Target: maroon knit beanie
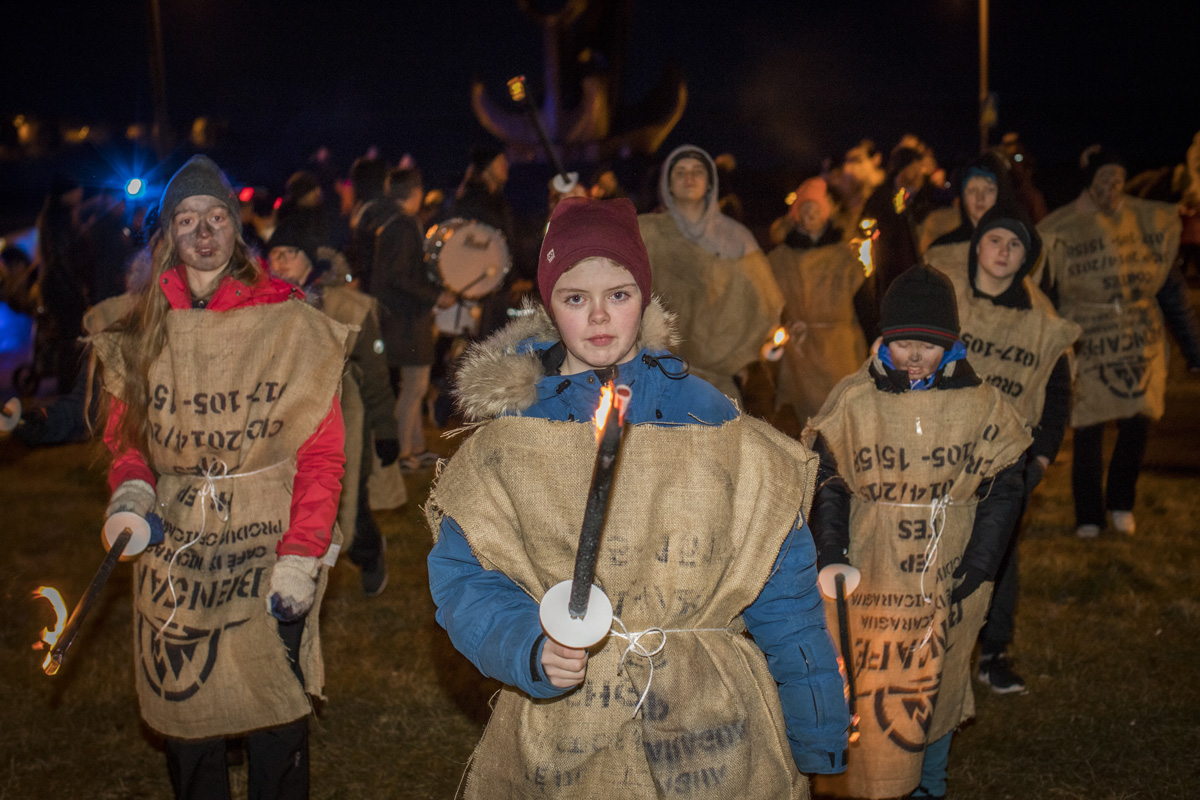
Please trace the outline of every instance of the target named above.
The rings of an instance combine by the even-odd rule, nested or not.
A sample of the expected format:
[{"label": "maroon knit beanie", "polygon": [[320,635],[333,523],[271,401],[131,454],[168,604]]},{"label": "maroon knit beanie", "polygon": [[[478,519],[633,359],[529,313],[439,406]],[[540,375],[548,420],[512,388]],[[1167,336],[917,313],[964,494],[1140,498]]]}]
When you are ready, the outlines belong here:
[{"label": "maroon knit beanie", "polygon": [[651,295],[651,271],[647,252],[640,234],[635,206],[628,198],[620,198],[603,200],[573,197],[561,200],[554,209],[540,250],[538,266],[538,287],[543,303],[549,308],[553,288],[563,273],[582,260],[591,257],[604,257],[612,260],[630,272],[641,293],[643,310],[649,304]]}]

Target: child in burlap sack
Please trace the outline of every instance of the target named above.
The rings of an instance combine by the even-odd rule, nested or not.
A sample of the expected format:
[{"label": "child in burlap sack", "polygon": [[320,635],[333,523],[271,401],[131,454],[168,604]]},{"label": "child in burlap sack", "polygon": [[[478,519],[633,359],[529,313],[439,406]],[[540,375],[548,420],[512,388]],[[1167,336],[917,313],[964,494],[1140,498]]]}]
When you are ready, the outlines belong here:
[{"label": "child in burlap sack", "polygon": [[[793,440],[738,412],[732,402],[669,354],[673,320],[651,296],[651,271],[630,201],[567,198],[555,208],[540,253],[538,282],[545,305],[468,351],[458,378],[457,394],[465,417],[478,425],[434,483],[427,511],[436,540],[428,561],[437,617],[455,644],[483,673],[505,683],[466,777],[467,798],[568,797],[656,798],[675,793],[706,797],[808,798],[807,773],[843,770],[848,720],[842,680],[815,583],[815,551],[804,519],[815,476],[815,457]],[[596,450],[592,421],[602,384],[611,379],[632,389],[624,439],[597,561],[596,580],[614,604],[613,630],[591,650],[568,648],[546,637],[539,622],[539,602],[546,589],[571,576]]]},{"label": "child in burlap sack", "polygon": [[344,427],[337,397],[348,330],[303,303],[301,290],[265,274],[242,240],[238,199],[214,161],[196,155],[169,181],[160,203],[162,227],[150,244],[154,268],[126,317],[92,337],[108,408],[104,439],[114,456],[108,480],[113,491],[103,537],[110,547],[125,526],[144,534],[123,552],[128,558],[145,548],[134,566],[135,670],[141,715],[148,726],[163,736],[172,787],[179,798],[229,797],[225,739],[246,736],[250,797],[307,798],[309,793],[308,694],[321,694],[323,675],[317,621],[328,570],[341,540],[335,524],[344,462]]},{"label": "child in burlap sack", "polygon": [[[857,709],[861,715],[860,739],[851,745],[846,774],[817,782],[820,792],[862,798],[944,797],[951,732],[975,712],[969,677],[970,656],[988,604],[992,582],[1021,506],[1023,454],[1031,439],[1023,420],[995,387],[982,383],[968,364],[961,340],[953,286],[945,276],[930,267],[916,266],[895,278],[881,307],[882,344],[873,358],[836,387],[820,413],[810,421],[801,440],[819,452],[821,480],[812,515],[823,592],[830,597],[836,572],[846,573],[852,652],[842,656],[854,677]],[[838,620],[837,606],[827,603],[830,620]]]}]

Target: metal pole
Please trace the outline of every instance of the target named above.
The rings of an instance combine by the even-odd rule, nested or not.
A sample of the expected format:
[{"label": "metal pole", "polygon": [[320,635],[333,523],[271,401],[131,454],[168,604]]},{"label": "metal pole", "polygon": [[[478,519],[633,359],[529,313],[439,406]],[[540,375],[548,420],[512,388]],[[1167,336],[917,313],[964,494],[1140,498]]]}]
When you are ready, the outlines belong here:
[{"label": "metal pole", "polygon": [[989,127],[985,119],[984,110],[989,91],[988,84],[988,0],[979,0],[979,102],[978,107],[980,135],[980,154],[988,150]]},{"label": "metal pole", "polygon": [[149,61],[154,107],[154,125],[153,138],[157,156],[160,160],[165,159],[170,150],[170,141],[169,126],[166,103],[165,75],[160,6],[158,0],[149,0]]}]

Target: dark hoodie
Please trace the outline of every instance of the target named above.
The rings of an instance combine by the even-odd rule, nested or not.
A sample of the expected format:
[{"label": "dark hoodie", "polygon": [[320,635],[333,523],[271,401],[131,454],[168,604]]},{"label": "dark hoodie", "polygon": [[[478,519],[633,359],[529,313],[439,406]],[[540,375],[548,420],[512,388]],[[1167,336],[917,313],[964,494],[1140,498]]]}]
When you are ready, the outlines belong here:
[{"label": "dark hoodie", "polygon": [[[1032,309],[1032,301],[1023,281],[1042,257],[1042,240],[1035,227],[1028,219],[1022,208],[1011,197],[1005,202],[999,200],[980,220],[971,237],[968,252],[968,275],[974,296],[991,301],[995,305],[1017,309]],[[996,296],[987,295],[975,288],[978,265],[977,249],[984,232],[995,227],[1011,228],[1008,224],[994,225],[995,220],[1015,220],[1026,227],[1031,240],[1024,262],[1006,291]],[[1069,418],[1071,395],[1071,379],[1068,358],[1064,352],[1057,360],[1046,385],[1042,415],[1032,432],[1033,440],[1029,450],[1030,457],[1044,456],[1052,462],[1059,451]]]},{"label": "dark hoodie", "polygon": [[959,203],[960,223],[958,227],[935,240],[930,246],[936,246],[971,241],[975,227],[971,222],[967,214],[964,194],[966,183],[975,171],[981,171],[994,177],[998,190],[996,206],[1013,204],[1015,194],[1007,161],[1001,156],[993,151],[987,151],[960,169],[956,178]]}]

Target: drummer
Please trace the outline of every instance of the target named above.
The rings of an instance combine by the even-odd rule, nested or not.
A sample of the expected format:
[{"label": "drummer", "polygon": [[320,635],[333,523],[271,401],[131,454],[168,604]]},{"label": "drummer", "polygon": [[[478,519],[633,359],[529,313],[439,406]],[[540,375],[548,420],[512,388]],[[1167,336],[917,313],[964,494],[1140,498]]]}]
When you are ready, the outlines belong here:
[{"label": "drummer", "polygon": [[450,308],[455,302],[455,296],[430,280],[424,265],[423,238],[417,218],[424,197],[422,175],[416,168],[401,168],[390,171],[385,182],[386,198],[395,205],[393,214],[380,228],[376,238],[375,257],[369,290],[381,306],[383,338],[393,385],[397,393],[396,413],[400,447],[400,464],[402,471],[411,471],[436,464],[438,455],[426,449],[422,409],[435,359],[434,308]]},{"label": "drummer", "polygon": [[[513,212],[503,192],[509,177],[509,163],[504,151],[492,144],[474,146],[470,152],[470,163],[451,209],[451,216],[481,222],[501,232],[511,252],[516,242]],[[482,314],[477,332],[478,338],[484,338],[507,322],[507,307],[516,301],[514,294],[520,294],[521,288],[531,291],[533,286],[532,259],[514,258],[516,268],[507,275],[502,290],[491,295],[482,305]],[[515,286],[522,279],[529,282]]]}]

